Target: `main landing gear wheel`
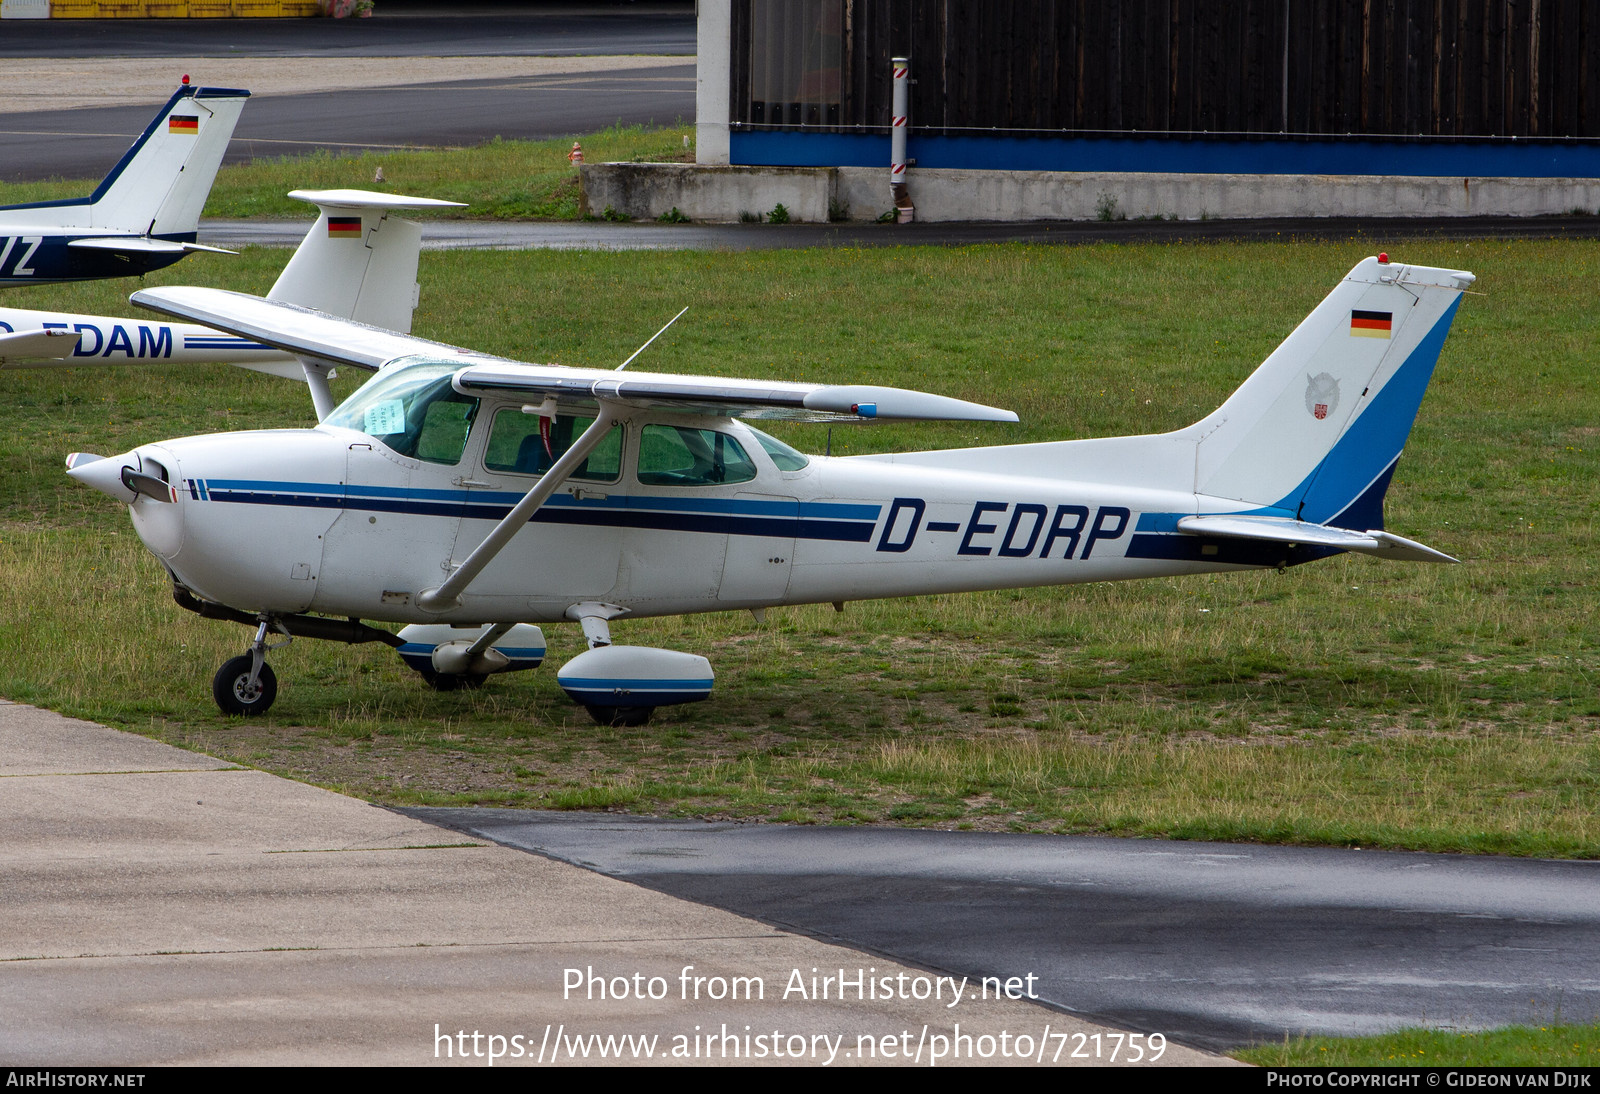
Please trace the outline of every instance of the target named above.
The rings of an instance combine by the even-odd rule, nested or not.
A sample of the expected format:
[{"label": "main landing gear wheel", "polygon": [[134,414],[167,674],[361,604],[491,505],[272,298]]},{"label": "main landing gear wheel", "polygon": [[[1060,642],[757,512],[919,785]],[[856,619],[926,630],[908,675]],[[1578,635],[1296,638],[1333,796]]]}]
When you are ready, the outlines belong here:
[{"label": "main landing gear wheel", "polygon": [[222,665],[213,679],[214,699],[223,713],[233,715],[257,715],[265,713],[275,701],[277,686],[275,674],[269,665],[262,663],[253,685],[251,679],[254,660],[253,655],[246,654],[231,659]]},{"label": "main landing gear wheel", "polygon": [[487,679],[486,675],[441,673],[429,670],[418,670],[427,686],[438,692],[448,692],[465,689],[476,689],[482,687]]},{"label": "main landing gear wheel", "polygon": [[648,724],[655,707],[641,706],[622,707],[589,705],[585,708],[597,725],[612,727],[634,727]]}]

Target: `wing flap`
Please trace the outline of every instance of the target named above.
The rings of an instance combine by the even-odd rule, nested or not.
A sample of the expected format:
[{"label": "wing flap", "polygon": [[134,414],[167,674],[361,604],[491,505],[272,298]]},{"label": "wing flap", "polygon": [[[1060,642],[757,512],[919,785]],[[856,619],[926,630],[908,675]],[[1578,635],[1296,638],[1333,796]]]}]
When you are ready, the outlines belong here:
[{"label": "wing flap", "polygon": [[1380,530],[1357,531],[1283,518],[1242,515],[1186,516],[1176,523],[1181,533],[1334,548],[1392,560],[1455,563],[1459,560],[1414,541]]}]

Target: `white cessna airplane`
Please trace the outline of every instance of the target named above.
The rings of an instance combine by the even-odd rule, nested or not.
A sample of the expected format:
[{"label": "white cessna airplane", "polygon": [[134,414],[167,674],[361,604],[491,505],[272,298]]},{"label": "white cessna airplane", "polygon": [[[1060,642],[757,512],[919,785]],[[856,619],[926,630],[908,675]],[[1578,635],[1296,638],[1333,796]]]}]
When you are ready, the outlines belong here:
[{"label": "white cessna airplane", "polygon": [[195,251],[229,252],[195,242],[199,218],[249,91],[189,86],[187,75],[184,82],[89,198],[0,206],[0,286],[103,279],[139,275],[167,266]]},{"label": "white cessna airplane", "polygon": [[[518,363],[351,322],[288,303],[200,287],[141,290],[134,303],[299,355],[313,371],[334,364],[375,371],[375,377],[311,428],[189,437],[152,444],[109,458],[72,454],[68,473],[127,504],[139,536],[170,570],[178,603],[202,615],[255,627],[250,652],[221,666],[212,690],[227,713],[265,712],[277,690],[266,656],[273,634],[388,643],[438,688],[479,682],[489,673],[537,666],[546,651],[540,623],[579,622],[590,647],[558,671],[559,685],[603,724],[642,724],[655,706],[706,699],[714,683],[710,663],[693,653],[611,644],[612,622],[633,617],[1287,566],[1351,550],[1387,559],[1452,562],[1448,556],[1384,530],[1382,500],[1470,273],[1392,263],[1384,255],[1361,261],[1215,413],[1170,434],[831,459],[804,455],[747,423],[769,417],[829,422],[886,419],[1016,421],[1009,411],[917,391],[602,370]],[[396,636],[361,619],[408,624]]]}]

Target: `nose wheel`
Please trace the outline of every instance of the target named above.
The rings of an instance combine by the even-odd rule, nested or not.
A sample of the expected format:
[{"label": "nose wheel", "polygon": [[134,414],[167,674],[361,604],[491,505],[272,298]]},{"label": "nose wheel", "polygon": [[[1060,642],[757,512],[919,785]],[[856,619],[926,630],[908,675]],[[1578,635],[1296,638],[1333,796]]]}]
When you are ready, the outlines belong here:
[{"label": "nose wheel", "polygon": [[270,708],[276,697],[277,685],[275,674],[271,667],[263,662],[257,670],[253,655],[246,654],[231,659],[222,665],[213,679],[213,695],[218,706],[224,714],[245,716],[263,714]]},{"label": "nose wheel", "polygon": [[260,618],[255,638],[248,653],[231,659],[223,664],[213,679],[213,697],[223,714],[245,716],[264,714],[275,701],[277,690],[276,675],[264,659],[267,651],[287,645],[289,640],[270,645],[265,640],[273,628],[273,621],[263,614]]}]

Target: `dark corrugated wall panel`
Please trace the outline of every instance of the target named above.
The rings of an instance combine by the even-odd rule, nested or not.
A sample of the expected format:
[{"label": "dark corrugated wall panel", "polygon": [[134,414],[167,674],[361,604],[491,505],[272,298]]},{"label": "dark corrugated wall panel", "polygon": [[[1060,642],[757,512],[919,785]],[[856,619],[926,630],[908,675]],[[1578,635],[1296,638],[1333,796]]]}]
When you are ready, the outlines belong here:
[{"label": "dark corrugated wall panel", "polygon": [[[1592,0],[1124,0],[824,0],[840,7],[844,38],[838,123],[837,130],[888,127],[891,101],[889,58],[906,53],[913,63],[912,122],[920,131],[1036,131],[1600,137],[1600,6]],[[752,41],[757,4],[770,13],[799,11],[799,0],[733,0],[733,122],[756,123],[806,112],[751,104],[752,56],[771,65],[794,41]]]}]

